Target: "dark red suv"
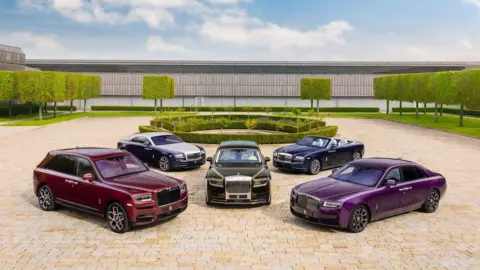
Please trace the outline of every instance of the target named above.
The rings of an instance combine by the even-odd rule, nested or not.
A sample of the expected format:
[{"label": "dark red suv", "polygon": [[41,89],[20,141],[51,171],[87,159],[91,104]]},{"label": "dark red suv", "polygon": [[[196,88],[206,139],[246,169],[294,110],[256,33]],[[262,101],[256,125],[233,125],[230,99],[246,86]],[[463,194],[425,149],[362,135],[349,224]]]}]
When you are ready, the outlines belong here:
[{"label": "dark red suv", "polygon": [[33,187],[41,208],[46,211],[52,211],[59,204],[87,212],[105,217],[111,230],[117,233],[127,232],[132,225],[142,225],[178,215],[188,207],[188,195],[186,183],[181,180],[166,176],[151,170],[134,156],[128,152],[120,150],[107,148],[75,148],[51,151],[35,169],[33,179]]}]

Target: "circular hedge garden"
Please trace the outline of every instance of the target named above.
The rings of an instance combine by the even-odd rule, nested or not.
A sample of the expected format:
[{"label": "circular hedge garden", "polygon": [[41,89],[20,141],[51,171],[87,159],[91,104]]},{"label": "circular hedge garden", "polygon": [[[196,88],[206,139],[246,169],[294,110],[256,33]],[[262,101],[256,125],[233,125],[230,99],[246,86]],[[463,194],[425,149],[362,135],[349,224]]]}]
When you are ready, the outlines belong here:
[{"label": "circular hedge garden", "polygon": [[[326,126],[326,123],[320,118],[289,117],[260,115],[238,114],[230,115],[214,115],[178,116],[158,117],[150,121],[150,125],[139,126],[139,132],[151,132],[164,131],[172,133],[182,138],[185,142],[196,143],[217,144],[223,141],[240,140],[254,141],[260,144],[271,144],[292,143],[297,141],[307,135],[313,135],[331,137],[335,136],[338,130],[338,126]],[[283,133],[265,134],[246,134],[202,133],[192,132],[206,130],[223,130],[226,129],[252,129],[261,130],[280,131]]]}]

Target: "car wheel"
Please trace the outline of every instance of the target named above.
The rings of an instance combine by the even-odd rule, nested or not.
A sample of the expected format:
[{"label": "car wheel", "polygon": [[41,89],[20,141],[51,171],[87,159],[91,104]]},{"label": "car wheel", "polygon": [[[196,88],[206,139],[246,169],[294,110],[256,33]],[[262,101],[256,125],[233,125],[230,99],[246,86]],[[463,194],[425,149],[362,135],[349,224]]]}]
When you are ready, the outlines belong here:
[{"label": "car wheel", "polygon": [[210,206],[211,204],[212,206],[211,200],[209,194],[208,185],[206,188],[205,201],[206,205]]},{"label": "car wheel", "polygon": [[160,156],[159,163],[159,169],[162,171],[166,172],[170,170],[171,166],[170,167],[170,162],[168,158],[169,157],[163,156],[161,158]]},{"label": "car wheel", "polygon": [[426,201],[425,201],[423,206],[423,210],[428,213],[432,213],[436,211],[439,205],[440,195],[438,191],[436,190],[431,190],[428,195]]},{"label": "car wheel", "polygon": [[41,209],[45,211],[50,211],[54,210],[56,206],[55,201],[55,199],[53,193],[50,188],[46,185],[44,185],[39,188],[38,193],[38,201]]},{"label": "car wheel", "polygon": [[311,160],[310,165],[308,171],[309,174],[314,175],[318,174],[321,170],[322,166],[320,160],[319,160],[315,158]]},{"label": "car wheel", "polygon": [[108,207],[106,215],[108,225],[111,230],[116,233],[123,233],[129,231],[130,227],[130,223],[129,223],[127,214],[123,207],[118,203],[111,203]]},{"label": "car wheel", "polygon": [[354,233],[358,233],[364,230],[367,226],[370,219],[370,217],[368,209],[363,205],[357,205],[352,211],[349,218],[348,229],[349,231]]},{"label": "car wheel", "polygon": [[268,196],[266,200],[266,205],[271,205],[271,187],[269,184],[268,195]]},{"label": "car wheel", "polygon": [[357,160],[362,158],[361,153],[357,151],[355,151],[352,155],[352,160]]}]

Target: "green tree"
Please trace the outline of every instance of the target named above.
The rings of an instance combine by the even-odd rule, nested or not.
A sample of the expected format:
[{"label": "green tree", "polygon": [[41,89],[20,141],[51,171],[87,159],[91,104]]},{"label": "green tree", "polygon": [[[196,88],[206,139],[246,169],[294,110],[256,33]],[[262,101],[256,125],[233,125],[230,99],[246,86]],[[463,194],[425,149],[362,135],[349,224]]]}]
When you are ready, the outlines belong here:
[{"label": "green tree", "polygon": [[44,71],[38,73],[40,77],[39,79],[40,87],[45,91],[49,91],[50,96],[47,102],[54,102],[54,117],[56,117],[56,112],[57,102],[63,102],[66,98],[66,74],[62,72]]},{"label": "green tree", "polygon": [[211,107],[211,118],[213,122],[214,116],[214,114],[216,110],[215,107]]},{"label": "green tree", "polygon": [[316,112],[312,109],[308,111],[308,120],[307,118],[309,125],[309,130],[311,133],[312,127],[312,123],[314,120],[314,116],[315,118]]},{"label": "green tree", "polygon": [[296,119],[297,128],[298,128],[299,122],[299,115],[301,115],[301,113],[302,113],[300,109],[296,108],[292,110],[292,113],[295,115]]},{"label": "green tree", "polygon": [[248,119],[251,119],[249,118],[250,116],[250,112],[254,111],[252,110],[254,109],[250,106],[247,106],[244,108],[247,113]]},{"label": "green tree", "polygon": [[387,78],[385,77],[375,77],[373,81],[374,98],[377,99],[382,100],[386,100],[386,114],[389,114],[389,109],[390,111],[389,104],[390,101],[387,92],[387,86],[385,82],[386,82]]},{"label": "green tree", "polygon": [[284,122],[280,121],[276,121],[275,123],[275,127],[276,131],[284,130],[283,129],[285,125]]},{"label": "green tree", "polygon": [[317,100],[317,112],[319,112],[319,100],[331,100],[331,80],[326,78],[302,78],[301,81],[301,97],[307,98],[313,100]]},{"label": "green tree", "polygon": [[18,93],[15,81],[16,81],[16,76],[14,72],[4,71],[0,71],[0,100],[8,100],[9,113],[9,117],[12,117],[12,100],[17,99],[18,99]]},{"label": "green tree", "polygon": [[223,129],[228,127],[231,123],[231,122],[228,118],[222,117],[217,119],[216,118],[216,123],[220,124],[221,130],[222,133],[223,131]]},{"label": "green tree", "polygon": [[154,99],[154,110],[157,111],[157,100],[160,99],[160,109],[162,112],[163,104],[163,99],[172,99],[175,95],[174,79],[168,76],[143,76],[143,99]]},{"label": "green tree", "polygon": [[438,120],[437,104],[450,105],[456,104],[456,95],[454,87],[454,73],[450,71],[445,72],[438,72],[434,74],[434,81],[433,86],[434,90],[435,112],[435,122],[439,121]]},{"label": "green tree", "polygon": [[465,106],[476,106],[480,104],[480,93],[479,95],[480,87],[480,74],[479,70],[467,70],[461,71],[453,72],[453,91],[455,103],[460,105],[460,111],[459,126],[463,126],[464,110]]},{"label": "green tree", "polygon": [[250,130],[255,128],[257,126],[258,122],[256,119],[249,119],[244,122],[246,123],[244,123],[247,128],[248,129]]},{"label": "green tree", "polygon": [[272,110],[272,108],[270,107],[264,107],[264,110],[267,115],[267,122],[269,120],[269,116]]},{"label": "green tree", "polygon": [[73,112],[73,103],[74,99],[78,98],[78,83],[77,74],[73,73],[66,73],[66,84],[65,88],[66,88],[65,94],[66,94],[65,98],[66,100],[70,100],[70,114],[74,113]]},{"label": "green tree", "polygon": [[308,78],[302,78],[300,81],[300,95],[301,99],[306,100],[310,100],[311,106],[312,109],[313,107],[313,98],[311,88],[311,80]]},{"label": "green tree", "polygon": [[411,98],[416,104],[416,117],[418,120],[419,114],[419,103],[425,103],[434,101],[433,91],[432,82],[433,84],[432,77],[432,73],[421,73],[419,74],[414,74],[410,75],[411,77],[409,81],[408,92],[411,96]]},{"label": "green tree", "polygon": [[195,125],[199,125],[199,124],[203,123],[203,120],[199,118],[195,117],[189,117],[191,118],[187,118],[185,121],[187,125],[188,126],[190,127],[190,131],[193,132],[193,129]]}]

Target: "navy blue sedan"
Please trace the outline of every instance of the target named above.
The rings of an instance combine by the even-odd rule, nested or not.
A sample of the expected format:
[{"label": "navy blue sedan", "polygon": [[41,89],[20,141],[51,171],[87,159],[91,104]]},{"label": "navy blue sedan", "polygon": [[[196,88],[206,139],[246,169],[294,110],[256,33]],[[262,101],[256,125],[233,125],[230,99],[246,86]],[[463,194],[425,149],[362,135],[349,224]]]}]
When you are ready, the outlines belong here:
[{"label": "navy blue sedan", "polygon": [[143,162],[157,167],[161,170],[166,172],[175,169],[182,169],[197,168],[205,164],[206,154],[205,149],[199,146],[187,143],[177,136],[173,134],[165,132],[153,132],[149,133],[142,133],[132,136],[125,140],[122,140],[117,143],[117,148],[123,150],[130,152]]},{"label": "navy blue sedan", "polygon": [[361,159],[364,154],[364,144],[359,142],[349,140],[315,136],[307,136],[293,144],[277,149],[273,153],[273,166],[281,170],[305,172],[315,175],[324,170],[331,168],[340,167],[353,160]]}]

